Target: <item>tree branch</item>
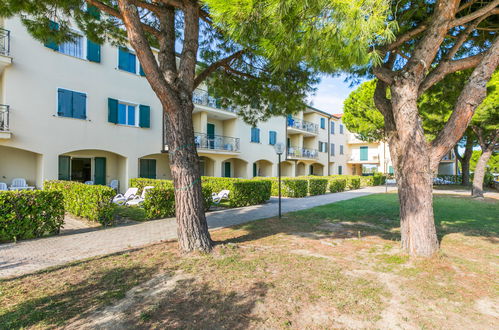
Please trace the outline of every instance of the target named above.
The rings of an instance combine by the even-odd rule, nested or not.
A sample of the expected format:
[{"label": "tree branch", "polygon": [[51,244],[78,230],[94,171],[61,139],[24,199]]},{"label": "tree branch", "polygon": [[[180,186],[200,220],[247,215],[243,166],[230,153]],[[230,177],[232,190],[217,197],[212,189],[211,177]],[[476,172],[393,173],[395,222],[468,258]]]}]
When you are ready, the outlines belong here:
[{"label": "tree branch", "polygon": [[123,21],[125,25],[129,41],[136,53],[146,75],[146,79],[150,82],[151,87],[158,96],[159,99],[167,103],[162,103],[164,110],[173,109],[178,102],[175,98],[175,94],[171,87],[166,81],[164,76],[162,75],[155,57],[152,51],[143,29],[143,24],[141,24],[138,11],[135,5],[131,5],[128,0],[118,0],[118,5],[123,16]]},{"label": "tree branch", "polygon": [[496,37],[491,47],[485,54],[482,60],[474,70],[459,96],[452,113],[447,122],[436,138],[432,141],[431,146],[432,164],[434,167],[451,147],[460,139],[467,127],[477,107],[483,100],[486,96],[486,85],[492,75],[499,64],[499,37]]},{"label": "tree branch", "polygon": [[452,61],[444,61],[440,63],[436,68],[429,73],[420,85],[418,92],[418,96],[421,96],[424,92],[443,79],[449,74],[460,71],[472,68],[477,66],[482,60],[484,56],[484,53],[472,56],[463,59]]},{"label": "tree branch", "polygon": [[[117,18],[123,21],[124,19],[122,13],[112,7],[105,4],[100,1],[96,0],[85,0],[88,4],[93,6],[104,12],[109,15]],[[152,34],[157,37],[159,37],[159,31],[154,28],[151,26],[140,22],[141,25],[144,30]]]},{"label": "tree branch", "polygon": [[499,6],[499,0],[493,0],[487,5],[473,12],[468,15],[455,19],[451,22],[451,27],[453,27],[466,24],[467,23],[474,20],[479,17],[484,15],[493,10],[498,6]]},{"label": "tree branch", "polygon": [[479,0],[471,0],[466,3],[462,5],[458,8],[458,12],[459,12],[471,6]]},{"label": "tree branch", "polygon": [[227,64],[235,59],[239,58],[243,55],[246,50],[241,50],[236,52],[231,55],[217,61],[211,64],[198,74],[194,81],[194,88],[198,87],[209,75],[218,69],[218,68]]},{"label": "tree branch", "polygon": [[230,68],[230,64],[223,64],[222,66],[225,70],[226,71],[232,73],[232,74],[244,77],[251,79],[259,79],[255,76],[235,69],[234,70],[231,66]]}]

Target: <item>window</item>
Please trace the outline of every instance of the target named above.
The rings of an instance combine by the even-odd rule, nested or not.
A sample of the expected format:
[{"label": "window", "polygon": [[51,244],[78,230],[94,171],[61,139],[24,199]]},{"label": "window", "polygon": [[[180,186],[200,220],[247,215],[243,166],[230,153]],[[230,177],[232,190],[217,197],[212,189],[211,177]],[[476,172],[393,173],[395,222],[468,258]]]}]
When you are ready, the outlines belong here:
[{"label": "window", "polygon": [[320,118],[320,125],[321,129],[325,129],[325,122],[326,124],[325,118]]},{"label": "window", "polygon": [[368,159],[368,146],[361,146],[360,149],[360,161],[367,161]]},{"label": "window", "polygon": [[156,160],[154,159],[140,159],[139,162],[139,177],[142,178],[156,179]]},{"label": "window", "polygon": [[333,122],[329,123],[331,124],[331,128],[330,131],[331,129],[331,134],[335,134],[335,123]]},{"label": "window", "polygon": [[251,128],[251,142],[258,143],[260,143],[260,129],[258,128]]},{"label": "window", "polygon": [[71,56],[79,58],[85,58],[84,50],[84,37],[80,35],[75,35],[73,40],[69,41],[63,43],[58,46],[58,51],[61,53]]},{"label": "window", "polygon": [[333,143],[331,143],[330,148],[330,152],[333,157],[335,154],[335,144]]},{"label": "window", "polygon": [[115,100],[117,99],[108,98],[108,122],[123,125],[145,128],[150,128],[150,107],[146,105],[138,105],[126,102]]},{"label": "window", "polygon": [[269,131],[269,143],[270,145],[274,145],[276,144],[276,140],[277,132],[275,131]]},{"label": "window", "polygon": [[86,94],[72,91],[64,89],[58,89],[58,104],[57,115],[63,117],[75,118],[80,119],[86,119]]},{"label": "window", "polygon": [[129,72],[135,74],[140,74],[141,76],[145,76],[145,74],[138,60],[137,59],[136,55],[127,49],[122,47],[121,46],[118,50],[118,69]]},{"label": "window", "polygon": [[340,155],[343,155],[344,154],[343,145],[340,145],[340,152],[339,150]]},{"label": "window", "polygon": [[320,142],[319,140],[319,151],[322,152],[327,152],[327,143],[323,142]]},{"label": "window", "polygon": [[138,122],[137,118],[138,116],[137,109],[136,105],[129,104],[121,102],[118,105],[118,118],[117,123],[123,125],[133,126],[137,126]]},{"label": "window", "polygon": [[342,165],[338,166],[338,174],[341,175],[342,175],[342,166],[340,166]]},{"label": "window", "polygon": [[343,125],[341,124],[339,125],[340,129],[340,134],[344,134]]}]

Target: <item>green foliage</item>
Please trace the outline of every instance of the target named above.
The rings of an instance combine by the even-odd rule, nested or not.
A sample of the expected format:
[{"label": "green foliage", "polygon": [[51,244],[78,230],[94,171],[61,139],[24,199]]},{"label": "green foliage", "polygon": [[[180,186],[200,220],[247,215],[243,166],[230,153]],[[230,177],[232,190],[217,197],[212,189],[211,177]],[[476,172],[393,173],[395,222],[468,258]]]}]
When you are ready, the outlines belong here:
[{"label": "green foliage", "polygon": [[0,241],[5,241],[35,238],[50,234],[58,233],[64,222],[64,206],[62,193],[57,191],[7,191],[5,192],[0,192]]},{"label": "green foliage", "polygon": [[[298,198],[307,196],[308,192],[308,179],[288,178],[281,178],[281,196],[286,197]],[[270,178],[266,180],[270,180],[272,183],[272,193],[271,191],[272,196],[278,196],[278,178]]]},{"label": "green foliage", "polygon": [[378,141],[384,139],[384,118],[374,104],[374,93],[376,85],[376,79],[375,79],[362,83],[356,90],[351,92],[344,102],[344,113],[342,120],[348,130],[358,134],[360,139],[364,141]]},{"label": "green foliage", "polygon": [[493,136],[498,133],[499,127],[499,70],[492,75],[490,80],[487,85],[487,95],[483,102],[476,108],[475,114],[472,120],[472,125],[480,127],[486,135],[488,133]]},{"label": "green foliage", "polygon": [[383,185],[386,183],[387,176],[380,173],[374,173],[373,180],[373,184],[374,186]]},{"label": "green foliage", "polygon": [[333,175],[332,178],[341,178],[346,180],[346,188],[350,190],[357,189],[359,189],[361,186],[361,180],[362,176],[352,175]]},{"label": "green foliage", "polygon": [[[487,163],[488,171],[489,171],[493,173],[499,173],[499,153],[497,152],[492,154],[492,155]],[[474,150],[472,156],[470,160],[470,171],[473,172],[475,171],[476,165],[483,151],[479,150]]]},{"label": "green foliage", "polygon": [[314,195],[321,195],[326,193],[328,186],[329,180],[326,178],[310,178],[309,177],[308,182],[309,195],[313,196]]},{"label": "green foliage", "polygon": [[65,211],[70,213],[76,216],[85,218],[93,221],[97,221],[104,225],[112,224],[115,206],[112,202],[115,192],[112,188],[100,185],[87,185],[79,182],[56,180],[44,182],[44,190],[53,191],[59,191],[63,194]]},{"label": "green foliage", "polygon": [[228,203],[230,207],[239,207],[260,204],[265,202],[270,199],[271,188],[271,184],[268,180],[262,179],[240,179],[232,178],[210,177],[202,177],[203,185],[209,186],[216,193],[217,193],[223,190],[228,190],[230,191]]},{"label": "green foliage", "polygon": [[[171,217],[175,216],[175,192],[173,186],[169,187],[167,184],[161,185],[155,185],[155,188],[149,189],[146,194],[144,203],[142,205],[144,209],[146,218],[151,219]],[[207,211],[212,204],[212,188],[207,186],[202,186],[202,192],[204,203],[204,210]],[[158,180],[150,179],[156,181],[168,181],[166,180]]]},{"label": "green foliage", "polygon": [[331,178],[329,181],[329,191],[332,193],[341,192],[345,190],[346,188],[346,179],[336,178]]},{"label": "green foliage", "polygon": [[131,179],[130,180],[130,187],[138,188],[138,190],[137,194],[141,194],[143,190],[144,187],[149,186],[153,186],[156,188],[160,187],[163,188],[173,188],[173,181],[171,180],[152,179],[144,178],[133,178]]}]

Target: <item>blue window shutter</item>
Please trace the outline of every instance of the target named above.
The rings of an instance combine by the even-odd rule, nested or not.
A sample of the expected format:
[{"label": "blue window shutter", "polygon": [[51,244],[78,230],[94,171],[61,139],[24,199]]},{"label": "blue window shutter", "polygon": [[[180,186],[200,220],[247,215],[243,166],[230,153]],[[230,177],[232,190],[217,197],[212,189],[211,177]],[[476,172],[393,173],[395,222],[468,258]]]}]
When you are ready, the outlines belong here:
[{"label": "blue window shutter", "polygon": [[128,66],[129,70],[128,71],[135,74],[136,72],[136,58],[135,54],[129,53],[128,54]]},{"label": "blue window shutter", "polygon": [[260,143],[260,129],[258,128],[256,128],[256,136],[257,134],[256,138],[257,138],[256,142]]},{"label": "blue window shutter", "polygon": [[146,76],[145,71],[144,73],[143,69],[141,65],[139,65],[139,72],[140,76]]},{"label": "blue window shutter", "polygon": [[71,93],[73,94],[72,101],[72,117],[75,118],[82,119],[86,119],[86,95],[82,93],[74,92]]},{"label": "blue window shutter", "polygon": [[101,59],[101,46],[98,44],[88,39],[87,40],[87,60],[98,63],[100,63]]},{"label": "blue window shutter", "polygon": [[140,105],[139,108],[140,113],[139,114],[139,126],[143,128],[150,128],[150,107],[145,105]]},{"label": "blue window shutter", "polygon": [[58,113],[57,111],[58,116],[71,117],[72,117],[72,96],[73,96],[71,91],[63,89],[58,89]]},{"label": "blue window shutter", "polygon": [[325,118],[320,118],[320,123],[321,129],[325,129]]},{"label": "blue window shutter", "polygon": [[[45,44],[43,44],[47,47],[56,51],[60,48],[59,47],[57,43],[49,38]],[[58,31],[59,29],[59,24],[53,21],[51,21],[50,20],[49,25],[50,30],[54,31]]]},{"label": "blue window shutter", "polygon": [[333,122],[331,122],[331,134],[335,134],[335,123]]},{"label": "blue window shutter", "polygon": [[274,131],[269,131],[269,144],[271,145],[275,145],[276,143],[276,132]]},{"label": "blue window shutter", "polygon": [[115,125],[118,121],[118,100],[110,98],[108,98],[108,122],[115,123]]},{"label": "blue window shutter", "polygon": [[120,47],[118,51],[118,67],[120,70],[129,71],[128,64],[129,66],[128,52],[127,50],[121,47]]},{"label": "blue window shutter", "polygon": [[251,130],[251,135],[250,140],[251,142],[255,142],[255,128],[252,127]]}]

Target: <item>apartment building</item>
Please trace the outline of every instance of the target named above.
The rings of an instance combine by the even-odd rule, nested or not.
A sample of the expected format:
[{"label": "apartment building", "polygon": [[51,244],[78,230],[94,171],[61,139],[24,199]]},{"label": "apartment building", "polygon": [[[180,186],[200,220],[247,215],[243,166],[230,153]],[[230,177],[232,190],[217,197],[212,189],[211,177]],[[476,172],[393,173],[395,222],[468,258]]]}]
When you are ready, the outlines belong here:
[{"label": "apartment building", "polygon": [[[132,50],[116,47],[109,44],[97,45],[82,35],[73,41],[58,45],[40,43],[30,36],[17,17],[0,21],[0,117],[0,181],[10,184],[13,178],[26,178],[29,185],[41,188],[44,180],[59,179],[84,181],[92,181],[96,184],[109,184],[111,180],[120,180],[120,190],[126,189],[130,178],[143,177],[162,179],[171,179],[167,147],[164,142],[163,117],[161,105],[152,91]],[[193,118],[195,137],[203,175],[246,178],[277,175],[277,156],[273,146],[278,142],[286,143],[287,149],[282,164],[283,176],[346,174],[362,174],[361,170],[352,163],[350,148],[357,148],[349,139],[350,134],[342,124],[340,115],[333,115],[311,107],[293,116],[272,118],[252,128],[240,119],[236,109],[222,107],[220,101],[210,96],[205,85],[193,93],[195,107]]]}]

